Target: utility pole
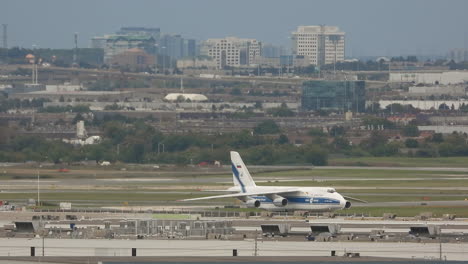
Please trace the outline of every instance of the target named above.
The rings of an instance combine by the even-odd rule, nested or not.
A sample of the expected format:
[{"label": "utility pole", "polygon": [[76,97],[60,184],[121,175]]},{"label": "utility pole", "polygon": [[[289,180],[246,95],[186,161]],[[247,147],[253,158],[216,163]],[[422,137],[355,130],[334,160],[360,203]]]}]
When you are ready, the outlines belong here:
[{"label": "utility pole", "polygon": [[40,206],[40,174],[38,169],[37,172],[37,205]]},{"label": "utility pole", "polygon": [[254,256],[258,256],[258,240],[257,242],[258,235],[256,231],[255,236],[255,241],[254,252]]},{"label": "utility pole", "polygon": [[442,241],[440,235],[439,236],[439,258],[441,262],[442,260]]},{"label": "utility pole", "polygon": [[73,67],[78,67],[78,60],[77,56],[78,50],[78,34],[79,33],[75,32],[74,37],[74,46],[73,61],[72,63]]}]

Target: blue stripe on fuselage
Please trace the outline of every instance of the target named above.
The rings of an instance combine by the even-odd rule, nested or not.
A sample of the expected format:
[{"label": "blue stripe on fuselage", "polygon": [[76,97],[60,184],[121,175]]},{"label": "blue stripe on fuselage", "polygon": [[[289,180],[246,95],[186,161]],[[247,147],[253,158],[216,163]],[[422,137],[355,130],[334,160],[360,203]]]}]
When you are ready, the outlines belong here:
[{"label": "blue stripe on fuselage", "polygon": [[[315,198],[304,196],[306,197],[284,197],[291,203],[295,203],[316,204],[340,204],[340,201],[335,199],[323,197],[315,197]],[[258,200],[263,203],[272,203],[273,201],[269,198],[265,196],[252,196],[252,198]]]},{"label": "blue stripe on fuselage", "polygon": [[234,164],[232,162],[232,170],[235,177],[239,183],[241,187],[243,193],[247,192],[246,191],[245,186],[241,180],[240,179],[239,172]]}]

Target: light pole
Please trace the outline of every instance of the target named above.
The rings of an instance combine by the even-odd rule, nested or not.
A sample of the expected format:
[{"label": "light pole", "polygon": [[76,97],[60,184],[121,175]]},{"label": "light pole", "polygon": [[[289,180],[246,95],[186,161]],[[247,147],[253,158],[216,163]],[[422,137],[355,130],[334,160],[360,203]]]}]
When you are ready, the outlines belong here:
[{"label": "light pole", "polygon": [[39,168],[37,171],[37,205],[40,206],[40,177]]}]

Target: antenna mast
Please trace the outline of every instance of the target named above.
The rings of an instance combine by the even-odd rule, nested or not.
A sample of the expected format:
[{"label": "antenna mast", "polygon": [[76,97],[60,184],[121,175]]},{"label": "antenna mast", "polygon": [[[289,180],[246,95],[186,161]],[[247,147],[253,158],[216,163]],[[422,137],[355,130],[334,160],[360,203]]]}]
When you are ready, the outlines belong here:
[{"label": "antenna mast", "polygon": [[79,33],[75,32],[74,37],[74,44],[75,44],[73,56],[73,67],[78,67],[77,55],[78,49],[78,34]]}]

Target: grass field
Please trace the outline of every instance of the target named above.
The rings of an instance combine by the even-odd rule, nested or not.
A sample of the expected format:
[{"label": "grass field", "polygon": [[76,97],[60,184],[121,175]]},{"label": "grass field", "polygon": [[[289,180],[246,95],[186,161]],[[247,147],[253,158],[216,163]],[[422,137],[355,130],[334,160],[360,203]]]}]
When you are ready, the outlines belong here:
[{"label": "grass field", "polygon": [[[96,169],[90,168],[72,168],[69,172],[63,173],[53,169],[41,169],[40,174],[44,191],[41,195],[41,201],[54,205],[61,201],[92,207],[127,204],[136,206],[141,205],[155,205],[176,204],[176,200],[214,195],[214,194],[194,190],[207,188],[222,189],[232,186],[232,176],[219,169],[200,169],[178,168],[155,171],[147,168],[140,170],[136,167],[126,170],[100,167]],[[340,193],[371,202],[411,202],[463,200],[468,198],[468,191],[455,189],[461,187],[468,187],[468,172],[444,170],[436,171],[432,170],[361,168],[326,169],[318,167],[311,169],[287,170],[252,173],[255,179],[261,178],[257,185],[284,186],[300,186],[335,187]],[[0,200],[10,200],[23,201],[37,197],[34,188],[37,170],[30,168],[9,168],[0,171],[0,195]],[[434,159],[412,158],[360,158],[358,159],[332,159],[332,162],[344,162],[348,165],[362,164],[386,166],[449,167],[468,167],[468,158],[440,158]],[[438,207],[421,205],[409,207],[355,207],[338,213],[357,214],[368,214],[381,217],[384,212],[391,212],[401,216],[412,216],[429,211],[439,215],[447,213],[468,217],[468,207],[450,206]],[[179,203],[183,206],[195,204],[204,205],[240,205],[233,199],[218,200],[188,203]],[[136,181],[135,178],[144,178],[157,179],[157,181]],[[129,181],[114,181],[113,178],[129,179]],[[166,183],[163,178],[179,180]],[[437,188],[454,188],[454,190],[443,190]],[[67,179],[75,180],[68,183]],[[7,181],[12,180],[11,186]]]},{"label": "grass field", "polygon": [[393,157],[360,157],[358,158],[331,158],[329,161],[329,165],[340,166],[387,166],[410,167],[453,167],[468,168],[468,157],[448,157],[426,158]]},{"label": "grass field", "polygon": [[424,206],[410,206],[406,207],[355,207],[345,210],[336,212],[339,213],[350,214],[363,215],[367,215],[377,217],[381,217],[385,213],[393,213],[401,217],[409,217],[421,214],[421,213],[432,212],[434,217],[441,217],[445,214],[454,214],[458,217],[468,217],[468,207],[446,207]]},{"label": "grass field", "polygon": [[258,183],[257,185],[269,186],[299,186],[303,187],[307,186],[324,187],[335,187],[337,190],[341,187],[374,187],[378,188],[393,187],[419,188],[426,187],[464,187],[468,186],[468,179],[463,179],[445,180],[441,179],[427,180],[353,180],[334,180],[326,181],[322,180],[316,181],[278,181],[262,183]]},{"label": "grass field", "polygon": [[468,172],[450,171],[437,171],[405,170],[394,169],[396,170],[387,169],[322,169],[318,167],[310,170],[296,170],[272,172],[260,173],[255,174],[255,176],[272,177],[324,177],[369,178],[419,178],[423,177],[432,178],[444,176],[451,176],[468,177]]}]

